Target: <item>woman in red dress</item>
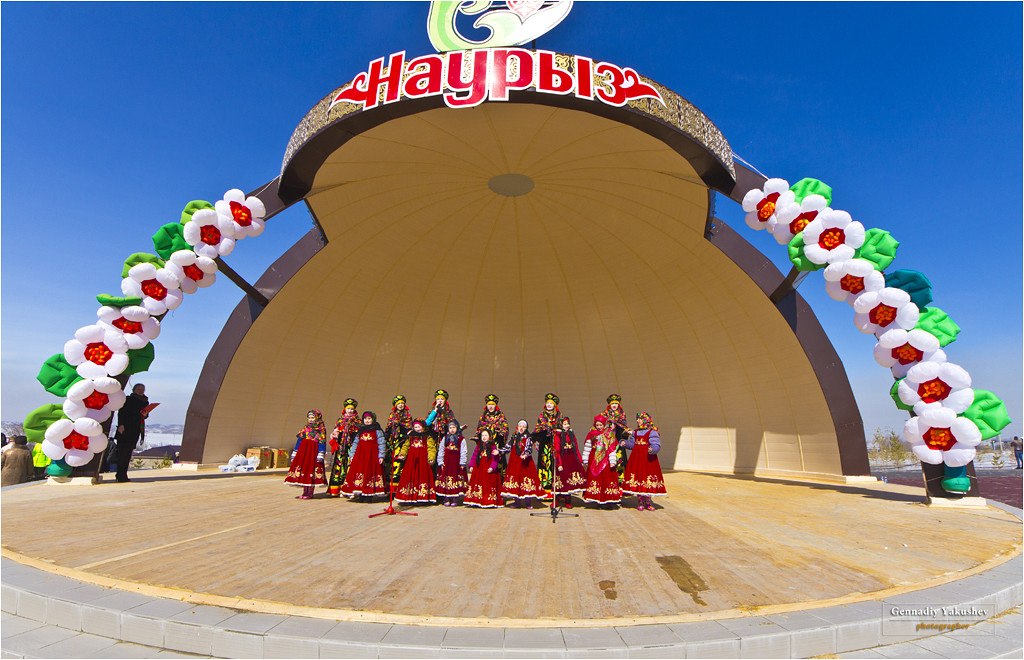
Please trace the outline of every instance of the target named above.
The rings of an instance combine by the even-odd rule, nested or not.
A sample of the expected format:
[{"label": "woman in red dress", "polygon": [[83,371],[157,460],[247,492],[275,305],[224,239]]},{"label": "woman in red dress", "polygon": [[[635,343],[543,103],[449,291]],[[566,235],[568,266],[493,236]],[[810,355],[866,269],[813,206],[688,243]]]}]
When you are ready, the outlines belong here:
[{"label": "woman in red dress", "polygon": [[314,409],[307,413],[307,423],[297,435],[297,441],[292,453],[289,470],[284,482],[303,488],[303,492],[295,498],[300,499],[311,499],[316,485],[326,485],[324,459],[326,432],[321,411]]},{"label": "woman in red dress", "polygon": [[571,427],[571,419],[563,416],[560,423],[560,428],[553,433],[553,441],[555,468],[553,484],[556,495],[556,506],[563,506],[572,509],[572,493],[582,493],[586,485],[586,470],[583,465],[579,451],[578,442]]},{"label": "woman in red dress", "polygon": [[349,451],[349,467],[344,485],[341,488],[341,493],[346,497],[357,500],[363,497],[371,498],[375,496],[388,494],[388,489],[385,483],[383,473],[383,464],[385,445],[384,434],[373,412],[367,411],[362,414],[362,424],[356,434]]},{"label": "woman in red dress", "polygon": [[501,495],[502,477],[500,467],[500,449],[498,443],[492,438],[489,430],[483,428],[480,432],[478,443],[470,463],[472,470],[466,495],[463,502],[467,505],[482,508],[497,508],[503,506],[503,500]]},{"label": "woman in red dress", "polygon": [[341,497],[341,487],[345,482],[349,465],[349,452],[356,433],[358,432],[360,419],[357,410],[358,402],[352,398],[348,398],[343,403],[343,412],[330,436],[330,448],[333,453],[332,464],[328,479],[328,496],[333,497]]},{"label": "woman in red dress", "polygon": [[538,472],[538,468],[533,458],[533,441],[529,432],[528,423],[524,420],[520,420],[515,431],[509,438],[503,450],[508,454],[508,464],[502,486],[502,496],[514,500],[513,508],[519,508],[525,504],[528,508],[532,508],[532,499],[541,497],[546,492],[541,488]]},{"label": "woman in red dress", "polygon": [[419,418],[413,421],[412,431],[400,448],[398,456],[403,465],[399,482],[394,495],[394,500],[399,503],[408,504],[427,503],[436,504],[435,482],[432,467],[436,459],[437,441],[433,434],[428,432],[425,422]]},{"label": "woman in red dress", "polygon": [[614,428],[602,414],[594,417],[594,427],[586,436],[582,459],[587,467],[587,484],[582,497],[585,501],[613,507],[621,501],[621,489],[615,469],[617,441]]},{"label": "woman in red dress", "polygon": [[448,424],[448,431],[437,452],[437,479],[435,485],[435,489],[438,496],[443,497],[445,506],[458,506],[458,497],[465,494],[467,485],[466,476],[467,452],[467,442],[462,433],[462,429],[457,420],[453,419]]},{"label": "woman in red dress", "polygon": [[655,510],[651,497],[666,494],[663,476],[658,456],[660,448],[660,438],[657,427],[648,413],[640,411],[636,416],[638,428],[630,433],[626,440],[626,447],[632,450],[625,469],[622,485],[623,493],[636,495],[638,499],[637,510]]},{"label": "woman in red dress", "polygon": [[616,437],[619,443],[616,449],[616,457],[615,470],[620,482],[622,481],[626,462],[625,440],[630,430],[626,424],[627,418],[625,411],[621,406],[622,399],[620,395],[613,393],[606,398],[607,405],[603,415],[608,420],[606,424],[614,429]]}]

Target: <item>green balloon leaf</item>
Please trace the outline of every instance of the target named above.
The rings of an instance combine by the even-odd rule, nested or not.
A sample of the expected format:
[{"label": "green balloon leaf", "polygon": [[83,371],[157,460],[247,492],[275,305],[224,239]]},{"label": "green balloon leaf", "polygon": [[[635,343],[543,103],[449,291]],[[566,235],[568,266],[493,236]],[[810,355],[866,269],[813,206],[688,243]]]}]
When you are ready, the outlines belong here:
[{"label": "green balloon leaf", "polygon": [[935,336],[939,341],[940,346],[944,347],[956,340],[961,329],[944,311],[937,307],[928,307],[921,310],[919,320],[915,328],[923,330]]},{"label": "green balloon leaf", "polygon": [[99,294],[96,298],[101,305],[120,308],[127,306],[133,306],[140,305],[142,301],[142,297],[120,297],[107,294]]},{"label": "green balloon leaf", "polygon": [[856,252],[855,256],[872,262],[878,271],[883,271],[894,261],[900,243],[887,231],[874,228],[867,231],[864,244]]},{"label": "green balloon leaf", "polygon": [[990,391],[974,389],[974,403],[963,413],[964,417],[974,422],[981,432],[983,441],[996,436],[1002,429],[1009,425],[1012,421],[1008,415],[1006,407],[1002,400]]},{"label": "green balloon leaf", "polygon": [[911,270],[898,270],[885,275],[885,283],[887,287],[901,289],[910,295],[912,302],[922,309],[932,302],[933,298],[932,291],[932,286],[928,278],[922,272]]},{"label": "green balloon leaf", "polygon": [[35,409],[28,414],[23,422],[23,426],[27,440],[30,442],[42,442],[46,429],[53,423],[65,417],[62,406],[58,404],[46,404]]},{"label": "green balloon leaf", "polygon": [[60,459],[53,461],[47,467],[45,471],[47,475],[57,477],[67,477],[71,475],[73,471],[72,467],[67,465],[64,459]]},{"label": "green balloon leaf", "polygon": [[904,403],[898,395],[898,388],[903,379],[896,380],[890,389],[890,396],[898,409],[905,411],[913,411],[913,407]]},{"label": "green balloon leaf", "polygon": [[144,263],[152,263],[158,268],[162,268],[165,264],[164,260],[156,255],[145,253],[134,253],[125,260],[122,272],[122,278],[128,277],[129,270],[136,265]]},{"label": "green balloon leaf", "polygon": [[138,349],[131,349],[127,351],[129,363],[124,373],[130,375],[147,371],[155,358],[155,352],[153,344],[149,343],[145,347]]},{"label": "green balloon leaf", "polygon": [[180,224],[185,224],[191,220],[194,213],[199,210],[206,209],[215,209],[214,205],[207,201],[203,200],[193,200],[187,204],[182,212],[181,217]]},{"label": "green balloon leaf", "polygon": [[159,228],[152,238],[155,250],[159,256],[166,260],[170,258],[170,255],[179,250],[192,250],[191,246],[186,242],[183,236],[183,226],[179,223],[168,223]]},{"label": "green balloon leaf", "polygon": [[826,199],[831,206],[832,198],[832,188],[826,184],[819,180],[811,178],[804,178],[799,181],[789,189],[795,194],[796,203],[802,202],[805,197],[814,194],[820,195]]},{"label": "green balloon leaf", "polygon": [[48,393],[61,397],[66,397],[69,388],[76,382],[82,380],[75,368],[69,364],[61,352],[52,356],[45,361],[39,371],[36,378]]},{"label": "green balloon leaf", "polygon": [[825,268],[825,264],[817,264],[807,259],[804,253],[804,249],[803,234],[801,233],[793,237],[788,245],[788,253],[790,260],[799,271],[813,271]]}]

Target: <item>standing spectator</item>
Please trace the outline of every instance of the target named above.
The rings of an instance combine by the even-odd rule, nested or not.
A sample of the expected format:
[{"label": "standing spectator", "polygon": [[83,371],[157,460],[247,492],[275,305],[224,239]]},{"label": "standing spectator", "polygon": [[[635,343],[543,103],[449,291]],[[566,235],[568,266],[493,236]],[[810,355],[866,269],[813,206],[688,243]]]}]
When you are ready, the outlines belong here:
[{"label": "standing spectator", "polygon": [[1010,444],[1017,464],[1015,469],[1024,469],[1024,444],[1019,436],[1014,436]]},{"label": "standing spectator", "polygon": [[32,479],[33,473],[31,453],[28,448],[26,436],[17,436],[14,440],[10,449],[0,454],[0,471],[2,475],[0,479],[0,485],[7,486],[28,482]]},{"label": "standing spectator", "polygon": [[149,415],[142,410],[149,405],[149,400],[145,395],[145,384],[138,383],[132,389],[132,393],[127,397],[124,405],[118,412],[116,467],[116,481],[120,483],[129,481],[127,471],[134,451],[144,428],[145,418]]},{"label": "standing spectator", "polygon": [[32,462],[34,469],[34,478],[39,479],[45,478],[45,471],[52,461],[43,451],[41,441],[33,444],[31,450]]}]

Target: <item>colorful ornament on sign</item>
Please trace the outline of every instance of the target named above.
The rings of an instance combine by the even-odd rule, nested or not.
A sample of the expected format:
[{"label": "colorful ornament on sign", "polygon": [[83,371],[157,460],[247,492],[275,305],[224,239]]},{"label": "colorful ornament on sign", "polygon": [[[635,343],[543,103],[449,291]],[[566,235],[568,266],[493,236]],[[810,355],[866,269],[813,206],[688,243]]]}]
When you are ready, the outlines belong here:
[{"label": "colorful ornament on sign", "polygon": [[389,56],[375,60],[334,96],[328,110],[343,102],[353,103],[365,110],[407,99],[441,96],[449,108],[474,107],[486,101],[508,101],[510,91],[530,89],[546,94],[571,95],[620,107],[632,100],[648,98],[665,103],[657,89],[642,80],[636,70],[580,56],[561,56],[551,51],[510,48],[495,48],[425,55],[407,61],[404,51]]},{"label": "colorful ornament on sign", "polygon": [[[433,46],[440,52],[478,48],[523,45],[550,31],[564,19],[572,8],[573,0],[507,0],[496,5],[488,0],[477,0],[469,2],[462,0],[434,0],[431,4],[427,21],[428,36]],[[457,20],[461,16],[477,16],[473,28],[489,30],[488,36],[481,40],[474,40],[463,35],[458,29]]]}]

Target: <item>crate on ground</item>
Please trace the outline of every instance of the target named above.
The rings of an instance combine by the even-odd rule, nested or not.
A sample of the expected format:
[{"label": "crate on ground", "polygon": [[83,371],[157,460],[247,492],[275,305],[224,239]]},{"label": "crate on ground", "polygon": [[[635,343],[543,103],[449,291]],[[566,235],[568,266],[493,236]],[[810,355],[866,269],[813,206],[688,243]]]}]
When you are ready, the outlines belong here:
[{"label": "crate on ground", "polygon": [[290,465],[290,451],[283,449],[273,449],[273,468],[288,468]]},{"label": "crate on ground", "polygon": [[273,455],[273,450],[267,446],[247,448],[246,455],[247,458],[255,457],[259,457],[259,462],[256,467],[256,469],[268,469],[273,467],[274,456]]}]

